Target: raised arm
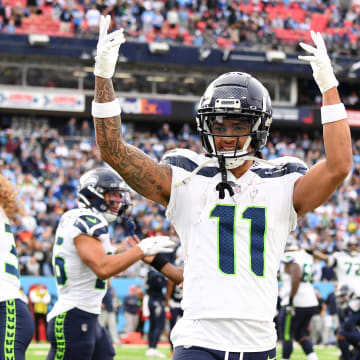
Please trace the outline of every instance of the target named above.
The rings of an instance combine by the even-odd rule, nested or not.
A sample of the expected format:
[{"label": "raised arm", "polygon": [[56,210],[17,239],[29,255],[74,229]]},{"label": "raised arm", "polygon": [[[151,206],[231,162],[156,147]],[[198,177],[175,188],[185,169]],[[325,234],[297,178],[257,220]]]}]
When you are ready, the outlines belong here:
[{"label": "raised arm", "polygon": [[326,49],[324,41],[320,33],[316,33],[312,31],[311,35],[316,47],[301,43],[300,45],[307,51],[314,55],[308,56],[299,56],[299,58],[310,62],[313,70],[313,76],[323,95],[321,112],[323,128],[323,138],[324,142],[326,159],[317,163],[302,177],[298,179],[294,187],[293,200],[294,206],[299,217],[319,206],[329,199],[338,186],[342,183],[352,168],[352,152],[351,137],[345,109],[340,100],[337,88],[338,82],[335,77]]},{"label": "raised arm", "polygon": [[120,112],[120,106],[115,96],[115,93],[111,79],[114,73],[118,56],[119,47],[125,41],[122,29],[109,34],[107,33],[111,18],[108,14],[106,18],[102,16],[100,22],[99,40],[97,47],[97,55],[95,59],[95,97],[92,106],[92,111],[96,136],[96,141],[101,154],[102,159],[118,172],[129,185],[136,191],[142,195],[165,206],[166,206],[170,198],[172,174],[170,166],[158,164],[138,148],[128,144],[123,140]]}]

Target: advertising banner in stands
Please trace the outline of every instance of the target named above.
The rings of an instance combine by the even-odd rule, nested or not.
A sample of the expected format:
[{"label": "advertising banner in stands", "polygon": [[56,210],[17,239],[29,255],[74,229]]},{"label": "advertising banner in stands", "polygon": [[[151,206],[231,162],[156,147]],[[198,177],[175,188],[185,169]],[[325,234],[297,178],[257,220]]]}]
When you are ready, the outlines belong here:
[{"label": "advertising banner in stands", "polygon": [[172,102],[167,100],[163,100],[140,98],[119,98],[123,114],[124,112],[125,114],[148,115],[165,115],[167,116],[172,114]]},{"label": "advertising banner in stands", "polygon": [[299,121],[299,112],[298,108],[292,108],[286,107],[282,108],[273,106],[273,120],[278,121],[276,120],[285,121]]},{"label": "advertising banner in stands", "polygon": [[5,108],[24,109],[33,110],[56,111],[85,112],[85,96],[74,92],[60,93],[50,91],[46,93],[41,92],[19,91],[0,90],[0,108]]},{"label": "advertising banner in stands", "polygon": [[347,110],[348,120],[350,126],[353,127],[360,127],[360,111],[352,110]]}]

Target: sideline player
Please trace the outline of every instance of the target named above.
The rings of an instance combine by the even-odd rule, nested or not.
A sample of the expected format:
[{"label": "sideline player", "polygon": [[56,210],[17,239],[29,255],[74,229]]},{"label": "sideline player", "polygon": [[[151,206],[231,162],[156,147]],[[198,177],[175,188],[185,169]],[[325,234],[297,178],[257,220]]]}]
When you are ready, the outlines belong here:
[{"label": "sideline player", "polygon": [[58,300],[48,315],[48,338],[51,344],[47,359],[80,360],[94,359],[92,360],[112,360],[115,354],[109,334],[97,321],[98,315],[101,311],[102,300],[106,292],[107,284],[105,280],[122,271],[146,255],[154,254],[160,252],[172,252],[173,242],[166,237],[157,237],[147,238],[140,242],[134,247],[123,253],[112,255],[112,251],[108,229],[108,224],[121,216],[130,204],[130,194],[124,182],[115,171],[108,168],[99,168],[86,172],[80,179],[78,198],[79,207],[71,210],[63,214],[57,229],[53,252],[53,265],[56,272],[56,278],[58,293]]},{"label": "sideline player", "polygon": [[325,261],[328,266],[333,268],[335,272],[337,279],[337,286],[339,290],[342,286],[347,286],[355,292],[360,294],[360,271],[359,267],[360,261],[360,253],[358,248],[358,244],[357,240],[355,236],[351,236],[345,241],[343,250],[327,255],[317,250],[306,250],[316,258]]},{"label": "sideline player", "polygon": [[9,180],[0,174],[0,233],[1,237],[0,244],[0,359],[24,360],[26,350],[34,334],[34,325],[33,318],[26,304],[21,300],[19,267],[14,236],[11,232],[10,222],[16,224],[20,224],[20,217],[25,215],[23,208]]},{"label": "sideline player", "polygon": [[315,290],[312,284],[313,280],[313,257],[304,250],[300,248],[298,242],[294,237],[290,236],[286,244],[285,251],[280,269],[281,277],[283,284],[280,290],[280,296],[282,300],[279,321],[281,323],[282,335],[282,360],[290,359],[293,349],[293,339],[297,341],[301,346],[308,360],[317,360],[318,358],[309,337],[308,329],[312,316],[317,312],[318,306],[318,300],[316,296]]},{"label": "sideline player", "polygon": [[[309,171],[303,162],[293,157],[281,157],[270,162],[261,159],[261,151],[266,144],[272,119],[272,109],[268,92],[262,84],[249,74],[238,72],[222,74],[207,87],[198,107],[196,119],[206,156],[184,149],[177,149],[167,154],[163,164],[158,164],[140,150],[124,141],[121,130],[120,106],[116,99],[111,78],[114,73],[120,45],[125,41],[122,30],[107,34],[111,16],[101,19],[95,66],[95,98],[92,104],[97,143],[103,159],[122,176],[129,186],[142,195],[167,207],[166,213],[181,240],[185,258],[184,279],[183,318],[177,322],[171,336],[175,347],[174,360],[228,358],[231,351],[245,360],[274,358],[276,354],[276,331],[273,321],[278,293],[277,273],[289,232],[295,229],[298,218],[328,200],[352,168],[351,140],[346,111],[337,91],[338,82],[335,77],[321,33],[311,33],[315,46],[300,44],[311,55],[300,58],[311,63],[314,78],[322,94],[322,124],[326,158],[313,166]],[[171,265],[157,262],[156,266],[161,269]]]}]

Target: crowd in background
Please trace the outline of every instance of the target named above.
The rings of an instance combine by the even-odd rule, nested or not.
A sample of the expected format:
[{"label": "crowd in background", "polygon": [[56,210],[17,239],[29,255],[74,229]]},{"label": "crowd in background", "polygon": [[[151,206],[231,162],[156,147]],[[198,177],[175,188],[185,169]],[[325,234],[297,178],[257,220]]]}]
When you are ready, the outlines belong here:
[{"label": "crowd in background", "polygon": [[[77,124],[75,119],[70,119],[61,130],[45,126],[40,127],[34,122],[30,137],[22,136],[19,129],[15,130],[10,127],[0,130],[0,169],[2,174],[17,185],[26,207],[27,217],[23,219],[23,225],[12,229],[15,235],[20,264],[21,275],[52,275],[51,252],[57,223],[64,212],[77,206],[76,196],[78,180],[82,173],[93,168],[105,165],[101,159],[92,135],[92,130],[86,120],[81,124]],[[348,237],[354,235],[360,242],[360,139],[353,140],[354,165],[352,172],[328,202],[301,218],[295,235],[301,242],[329,253],[339,249]],[[176,234],[165,216],[165,208],[132,192],[133,204],[127,217],[110,227],[113,245],[120,251],[126,247],[125,242],[127,236],[136,233],[140,238],[156,234],[168,234],[175,238]],[[140,131],[129,125],[124,127],[127,141],[140,148],[156,161],[160,160],[166,151],[176,147],[185,148],[199,152],[203,150],[198,135],[186,124],[175,133],[168,124],[159,125],[158,131]],[[294,138],[274,130],[263,152],[264,158],[269,159],[286,155],[302,158],[310,167],[325,155],[321,136],[315,135],[312,139],[307,133],[300,133]],[[334,275],[332,271],[324,266],[324,262],[318,262],[314,281],[331,281]],[[141,276],[141,264],[132,267],[125,271],[124,276]]]},{"label": "crowd in background", "polygon": [[111,14],[113,19],[112,28],[124,28],[129,39],[143,42],[160,41],[211,48],[236,49],[247,47],[275,46],[291,44],[296,50],[296,44],[308,34],[310,29],[324,32],[329,51],[341,55],[357,55],[360,30],[360,6],[355,2],[342,2],[335,0],[298,0],[294,1],[264,0],[172,0],[168,1],[160,0],[0,0],[0,31],[12,34],[33,33],[46,33],[50,35],[97,37],[100,14]]}]

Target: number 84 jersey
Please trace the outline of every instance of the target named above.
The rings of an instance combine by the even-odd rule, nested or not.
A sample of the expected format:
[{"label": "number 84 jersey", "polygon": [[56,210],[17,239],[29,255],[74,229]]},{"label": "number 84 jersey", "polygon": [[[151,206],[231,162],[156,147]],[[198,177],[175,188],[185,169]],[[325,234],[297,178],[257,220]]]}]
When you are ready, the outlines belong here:
[{"label": "number 84 jersey", "polygon": [[96,314],[100,314],[101,310],[101,305],[107,286],[107,282],[97,278],[96,274],[83,262],[78,254],[74,241],[78,235],[83,234],[96,238],[101,241],[104,248],[107,253],[112,253],[111,245],[108,230],[108,223],[104,217],[100,213],[84,208],[73,209],[63,214],[57,229],[55,241],[53,249],[53,256],[52,260],[56,278],[58,296],[58,300],[49,314],[47,320],[51,320],[54,317],[75,307],[84,311]]},{"label": "number 84 jersey", "polygon": [[163,162],[172,165],[172,182],[171,195],[167,210],[167,217],[173,224],[181,240],[184,252],[184,289],[182,305],[185,319],[199,319],[224,318],[272,321],[275,313],[278,289],[277,273],[289,233],[295,229],[297,221],[297,215],[293,205],[293,189],[295,181],[307,171],[306,165],[296,158],[286,157],[273,160],[274,166],[255,163],[241,178],[236,178],[227,170],[228,181],[233,187],[235,194],[232,198],[227,191],[224,199],[220,200],[215,186],[222,180],[218,166],[204,167],[188,181],[183,182],[196,167],[207,160],[203,155],[199,155],[187,150],[176,150],[165,155]]}]

